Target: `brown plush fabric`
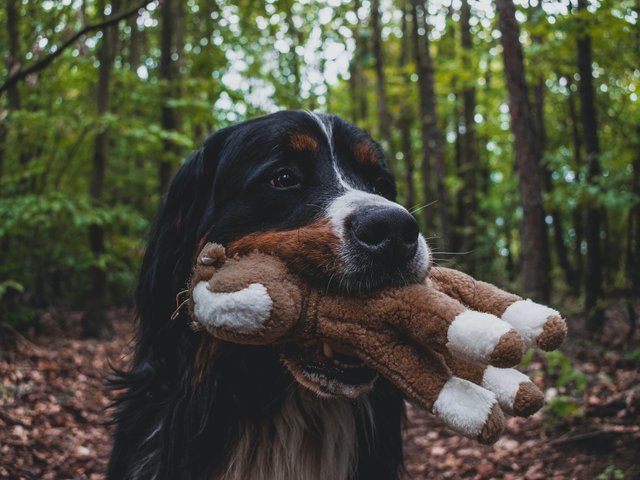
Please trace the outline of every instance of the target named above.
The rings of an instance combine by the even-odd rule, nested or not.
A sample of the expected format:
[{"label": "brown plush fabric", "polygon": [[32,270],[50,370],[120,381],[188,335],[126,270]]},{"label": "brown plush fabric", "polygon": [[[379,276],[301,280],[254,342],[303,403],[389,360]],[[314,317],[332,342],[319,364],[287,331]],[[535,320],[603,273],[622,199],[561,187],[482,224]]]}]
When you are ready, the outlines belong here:
[{"label": "brown plush fabric", "polygon": [[447,268],[436,267],[432,268],[429,276],[435,288],[447,292],[447,294],[456,299],[466,306],[475,310],[486,312],[500,317],[508,307],[518,300],[523,300],[519,296],[504,291],[488,283],[476,280],[472,277],[462,272]]},{"label": "brown plush fabric", "polygon": [[[482,386],[487,363],[499,367],[512,367],[520,361],[524,348],[523,340],[514,328],[499,326],[495,337],[465,333],[467,329],[478,328],[478,322],[486,319],[466,309],[499,314],[520,298],[454,270],[434,268],[426,283],[385,289],[366,298],[344,297],[312,286],[295,272],[304,268],[295,260],[292,271],[286,264],[288,258],[300,258],[287,253],[291,237],[270,233],[246,237],[229,248],[235,255],[224,260],[224,248],[208,243],[198,257],[191,284],[191,312],[193,319],[215,337],[227,341],[248,344],[270,344],[287,341],[300,343],[321,340],[348,350],[393,382],[409,399],[431,411],[443,388],[453,375]],[[512,392],[513,405],[506,407],[518,415],[527,415],[541,407],[541,393],[532,382],[519,382],[501,388]],[[484,443],[494,442],[504,426],[502,411],[497,403],[486,410],[477,409],[486,412],[478,439]],[[565,323],[559,316],[557,321],[548,322],[538,340],[547,347],[559,344],[567,333]],[[490,350],[487,358],[479,357],[474,360],[474,343],[483,343]],[[333,246],[320,247],[315,244],[320,264],[324,264]],[[467,342],[469,348],[460,359],[450,342]],[[206,281],[205,297],[197,307],[193,290],[198,286],[201,291]],[[202,310],[210,304],[212,309],[220,308],[221,314],[207,312],[202,318]],[[446,397],[455,399],[466,387],[462,386]],[[253,286],[259,289],[255,302],[249,289]],[[268,251],[270,255],[253,251],[255,246]],[[319,222],[316,229],[322,233],[326,227]],[[251,315],[252,308],[258,309],[255,320]],[[465,414],[451,412],[452,418]],[[249,295],[239,300],[238,293]],[[247,328],[241,321],[252,322]],[[238,309],[238,316],[234,318],[234,308]],[[303,241],[311,243],[311,236]]]},{"label": "brown plush fabric", "polygon": [[541,334],[537,338],[537,343],[540,348],[545,351],[551,351],[556,349],[559,347],[566,336],[568,331],[566,323],[560,316],[553,316],[548,319],[544,326]]},{"label": "brown plush fabric", "polygon": [[503,431],[504,421],[504,415],[498,404],[495,404],[492,408],[485,425],[477,438],[478,441],[485,444],[492,444],[496,442]]},{"label": "brown plush fabric", "polygon": [[504,368],[513,366],[518,364],[522,358],[525,346],[523,341],[519,334],[514,330],[511,330],[503,335],[493,351],[490,358],[490,364],[495,366]]},{"label": "brown plush fabric", "polygon": [[543,406],[544,400],[544,394],[536,385],[531,382],[523,382],[519,387],[514,400],[513,411],[516,416],[527,417],[538,411]]}]

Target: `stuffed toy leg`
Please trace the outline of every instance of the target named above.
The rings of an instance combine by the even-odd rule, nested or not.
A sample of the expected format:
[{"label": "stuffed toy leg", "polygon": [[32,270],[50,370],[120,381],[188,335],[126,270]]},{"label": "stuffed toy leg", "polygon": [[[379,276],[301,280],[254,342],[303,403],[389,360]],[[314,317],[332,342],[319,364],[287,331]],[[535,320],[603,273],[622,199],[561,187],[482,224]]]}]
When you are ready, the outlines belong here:
[{"label": "stuffed toy leg", "polygon": [[[191,284],[192,297],[191,312],[195,322],[217,338],[237,343],[260,344],[321,339],[346,348],[389,379],[410,399],[442,418],[448,426],[465,435],[489,444],[497,439],[503,427],[503,410],[518,415],[527,415],[540,408],[543,395],[525,376],[510,368],[520,361],[526,344],[535,341],[542,349],[559,344],[566,333],[564,322],[556,312],[531,302],[524,319],[516,314],[506,315],[512,306],[522,305],[523,300],[488,284],[474,285],[472,277],[464,276],[455,281],[447,281],[448,274],[455,278],[459,272],[442,270],[425,284],[385,289],[366,298],[344,297],[313,288],[300,278],[292,274],[278,257],[257,253],[227,259],[221,245],[207,244],[198,258]],[[493,313],[475,311],[468,308],[488,310]]]}]

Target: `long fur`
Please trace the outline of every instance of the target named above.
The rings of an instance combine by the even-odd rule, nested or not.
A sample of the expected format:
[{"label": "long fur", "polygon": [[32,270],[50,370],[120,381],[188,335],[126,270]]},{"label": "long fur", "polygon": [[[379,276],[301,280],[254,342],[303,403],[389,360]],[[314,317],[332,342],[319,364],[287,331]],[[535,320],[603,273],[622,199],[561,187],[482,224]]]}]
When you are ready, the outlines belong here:
[{"label": "long fur", "polygon": [[[403,400],[395,388],[381,379],[365,400],[319,399],[295,382],[272,348],[241,346],[220,342],[189,328],[189,320],[183,312],[176,320],[170,320],[176,293],[182,290],[187,282],[199,244],[205,239],[215,239],[224,243],[249,233],[270,212],[256,211],[257,219],[243,211],[222,213],[217,209],[226,184],[237,175],[249,175],[253,169],[245,162],[270,150],[268,141],[287,128],[303,129],[307,115],[301,112],[284,112],[218,131],[181,167],[174,180],[152,233],[143,262],[137,294],[138,318],[135,355],[130,371],[117,373],[110,386],[120,392],[116,403],[114,442],[107,474],[107,479],[204,479],[245,480],[330,479],[334,480],[397,479],[402,468],[401,422],[404,414]],[[299,211],[311,221],[315,212]]]}]

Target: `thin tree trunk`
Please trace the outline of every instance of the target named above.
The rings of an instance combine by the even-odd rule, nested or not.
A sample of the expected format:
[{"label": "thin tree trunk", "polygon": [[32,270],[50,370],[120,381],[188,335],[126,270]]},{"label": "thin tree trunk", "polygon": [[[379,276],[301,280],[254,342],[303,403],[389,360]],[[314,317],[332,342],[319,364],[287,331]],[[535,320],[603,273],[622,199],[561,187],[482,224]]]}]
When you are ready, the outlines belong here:
[{"label": "thin tree trunk", "polygon": [[[582,251],[583,229],[583,214],[582,205],[576,203],[573,213],[573,221],[575,234],[574,247],[574,254],[575,274],[572,281],[573,292],[578,297],[583,280],[583,266]],[[568,108],[571,125],[574,164],[573,169],[576,173],[580,171],[582,164],[582,142],[579,127],[579,122],[575,104],[574,94],[571,90],[571,78],[567,75],[568,102]],[[580,181],[579,177],[575,180]]]},{"label": "thin tree trunk", "polygon": [[[441,137],[437,122],[434,70],[433,62],[430,51],[429,26],[426,20],[426,7],[420,0],[413,0],[412,7],[414,22],[413,30],[414,48],[418,77],[420,116],[423,155],[422,164],[422,170],[424,186],[424,202],[428,203],[431,195],[430,182],[430,163],[432,158],[436,176],[436,181],[439,219],[443,250],[450,250],[451,240],[448,220],[446,212],[447,203],[447,196],[444,182],[445,174]],[[429,230],[433,224],[429,209],[424,209],[425,225]],[[420,35],[419,28],[421,24],[425,30],[425,35]]]},{"label": "thin tree trunk", "polygon": [[[404,203],[407,208],[411,208],[415,207],[415,195],[414,168],[411,135],[411,126],[413,122],[414,114],[413,109],[407,101],[407,96],[403,96],[401,100],[400,111],[399,127],[401,139],[401,145],[405,170],[405,183],[406,187],[405,194]],[[402,39],[400,57],[400,67],[403,78],[404,86],[408,95],[412,88],[408,67],[409,63],[409,43],[410,37],[408,21],[409,7],[408,0],[405,0],[402,9]]]},{"label": "thin tree trunk", "polygon": [[293,71],[294,81],[294,98],[296,102],[299,102],[301,98],[301,83],[302,85],[300,66],[300,61],[298,53],[296,52],[296,48],[303,43],[302,35],[297,29],[293,20],[293,11],[292,6],[290,3],[286,15],[286,20],[288,28],[288,33],[292,43],[292,47],[289,52],[290,55],[291,67]]},{"label": "thin tree trunk", "polygon": [[[92,265],[91,270],[91,293],[89,297],[92,303],[88,307],[83,324],[85,336],[102,336],[108,328],[108,321],[105,315],[105,311],[108,301],[108,292],[107,275],[105,269],[98,265]],[[102,117],[110,111],[111,75],[115,57],[118,35],[118,24],[108,27],[103,30],[102,42],[98,51],[98,57],[100,64],[98,74],[97,101],[97,116]],[[103,201],[104,183],[108,153],[109,137],[109,129],[104,129],[95,136],[89,195],[94,208],[100,207]],[[100,263],[100,257],[105,254],[105,233],[101,224],[92,224],[89,228],[89,238],[90,248],[96,263]],[[116,14],[120,7],[120,0],[111,1],[112,14]],[[99,5],[100,10],[104,12],[105,5],[103,0]]]},{"label": "thin tree trunk", "polygon": [[[19,19],[16,0],[7,0],[6,8],[8,49],[8,55],[6,59],[7,70],[9,76],[20,68],[19,59],[20,52],[18,23]],[[8,133],[7,120],[0,120],[0,187],[3,178],[6,148],[6,144]],[[8,108],[9,112],[19,110],[21,105],[20,95],[17,84],[13,84],[8,89]],[[23,161],[23,156],[21,155],[19,160]]]},{"label": "thin tree trunk", "polygon": [[129,20],[129,27],[131,30],[129,45],[129,65],[131,70],[135,73],[140,65],[140,56],[141,48],[142,33],[139,29],[137,23],[137,17],[134,17]]},{"label": "thin tree trunk", "polygon": [[[7,31],[8,37],[9,55],[7,59],[7,68],[10,77],[15,71],[20,69],[20,48],[18,23],[20,19],[18,13],[16,0],[7,0],[6,12],[7,14]],[[20,94],[16,83],[7,88],[9,106],[11,110],[19,110],[21,106]]]},{"label": "thin tree trunk", "polygon": [[[634,223],[634,234],[630,237],[634,244],[630,249],[631,256],[629,274],[632,287],[632,296],[636,298],[640,298],[640,203],[636,203],[630,212],[630,223]],[[640,150],[637,150],[633,165],[632,192],[636,197],[636,199],[640,198]],[[640,126],[636,130],[636,138],[640,138]]]},{"label": "thin tree trunk", "polygon": [[532,127],[533,119],[529,103],[524,67],[522,48],[519,38],[520,29],[515,16],[515,7],[512,0],[496,0],[503,51],[506,80],[508,90],[512,132],[514,136],[515,154],[519,177],[520,201],[523,213],[522,244],[522,269],[523,287],[525,294],[539,301],[548,302],[550,293],[549,263],[548,258],[549,253],[544,211],[542,201],[542,185],[539,172],[540,154],[536,147],[536,137]]},{"label": "thin tree trunk", "polygon": [[384,56],[382,48],[382,44],[380,20],[380,9],[379,0],[372,0],[371,5],[371,18],[372,40],[374,60],[374,66],[376,78],[376,90],[378,111],[379,131],[382,138],[385,144],[385,149],[389,154],[392,148],[391,125],[391,118],[388,107],[388,101],[386,91],[386,85],[384,71]]},{"label": "thin tree trunk", "polygon": [[[182,56],[183,42],[183,2],[179,0],[164,0],[161,7],[161,50],[159,70],[159,76],[166,89],[165,102],[162,108],[162,117],[161,124],[163,129],[167,131],[179,131],[180,121],[178,113],[175,107],[169,105],[168,100],[179,98],[180,90],[178,86],[179,68]],[[162,196],[167,192],[173,172],[174,164],[178,161],[181,152],[179,146],[169,139],[163,141],[163,158],[160,163],[159,170],[159,188]]]},{"label": "thin tree trunk", "polygon": [[[579,83],[578,88],[581,104],[581,112],[584,142],[587,159],[587,183],[592,185],[596,183],[601,171],[599,159],[600,151],[594,96],[591,50],[591,37],[587,34],[583,34],[577,39]],[[586,216],[586,234],[587,250],[585,284],[585,306],[588,311],[593,310],[602,294],[602,265],[600,240],[601,222],[601,213],[598,207],[590,205],[587,209]],[[601,328],[601,316],[597,314],[590,315],[589,330],[593,332]],[[578,0],[578,10],[584,12],[587,7],[587,0]]]},{"label": "thin tree trunk", "polygon": [[[463,252],[472,252],[475,248],[475,240],[476,236],[474,230],[477,221],[478,193],[478,183],[479,161],[476,149],[476,131],[475,126],[476,90],[473,84],[467,80],[464,85],[462,93],[463,113],[463,128],[460,134],[460,145],[461,163],[459,171],[463,181],[459,214],[460,220],[459,226],[462,230],[462,241],[460,247]],[[468,71],[472,70],[470,58],[472,50],[472,40],[470,26],[471,9],[467,0],[462,0],[460,16],[461,41],[463,60],[463,68]],[[465,265],[470,275],[475,273],[475,254],[465,256]]]},{"label": "thin tree trunk", "polygon": [[366,119],[368,115],[367,86],[367,78],[363,71],[364,60],[366,55],[367,47],[366,39],[362,36],[362,22],[358,13],[361,7],[361,0],[354,0],[353,7],[357,18],[357,22],[353,29],[353,34],[355,42],[355,51],[350,66],[350,83],[353,121],[357,123]]},{"label": "thin tree trunk", "polygon": [[[567,285],[572,287],[574,274],[568,256],[568,252],[564,240],[564,231],[561,213],[559,208],[554,207],[551,213],[554,245],[558,263],[563,271]],[[535,126],[541,161],[547,146],[546,142],[547,138],[546,133],[544,109],[545,107],[545,83],[543,75],[538,75],[535,82],[534,91],[534,108]],[[547,165],[541,163],[540,170],[546,192],[551,194],[553,190],[553,183],[551,173]],[[538,2],[535,7],[535,22],[543,22],[545,18],[545,13],[542,7],[542,3]],[[539,35],[533,35],[533,41],[539,45],[543,45],[544,41],[543,37]]]}]

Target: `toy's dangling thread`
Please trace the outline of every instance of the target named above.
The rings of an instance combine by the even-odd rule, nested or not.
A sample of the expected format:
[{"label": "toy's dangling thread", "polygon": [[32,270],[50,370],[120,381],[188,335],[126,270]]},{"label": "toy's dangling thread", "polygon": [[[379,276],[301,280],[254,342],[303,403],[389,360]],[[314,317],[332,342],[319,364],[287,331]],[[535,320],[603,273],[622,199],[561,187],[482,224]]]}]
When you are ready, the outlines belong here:
[{"label": "toy's dangling thread", "polygon": [[[190,290],[187,289],[177,292],[175,299],[176,301],[176,308],[172,314],[169,320],[173,321],[177,319],[180,314],[182,307],[188,303],[190,298],[188,295]],[[180,303],[180,297],[184,296],[184,294],[188,296]]]}]

